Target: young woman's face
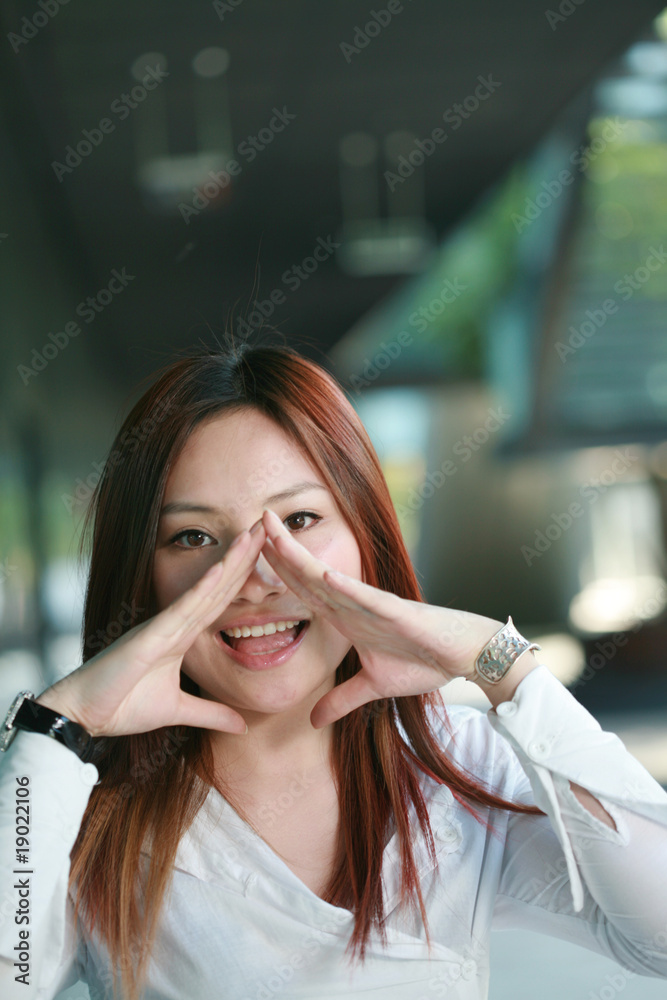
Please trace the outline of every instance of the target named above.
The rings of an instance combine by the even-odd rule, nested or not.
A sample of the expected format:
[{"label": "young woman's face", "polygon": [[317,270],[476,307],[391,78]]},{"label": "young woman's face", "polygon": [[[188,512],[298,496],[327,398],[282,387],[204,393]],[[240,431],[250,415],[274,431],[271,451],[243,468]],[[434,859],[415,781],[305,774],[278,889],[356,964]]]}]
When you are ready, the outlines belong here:
[{"label": "young woman's face", "polygon": [[[209,566],[220,559],[238,533],[261,517],[264,506],[273,510],[304,547],[331,567],[360,580],[363,576],[359,546],[318,473],[293,441],[273,421],[255,409],[248,407],[216,417],[196,428],[167,477],[163,506],[176,503],[208,510],[182,510],[161,514],[153,564],[153,596],[160,611],[198,580]],[[291,591],[261,554],[240,590],[217,619],[200,634],[184,657],[183,671],[200,686],[201,694],[249,713],[277,713],[315,702],[334,686],[335,671],[352,644],[326,620],[312,611]],[[220,633],[227,625],[244,622],[246,618],[277,621],[309,619],[308,627],[292,653],[280,663],[258,671],[235,661]],[[296,495],[272,500],[275,495],[299,487]]]}]

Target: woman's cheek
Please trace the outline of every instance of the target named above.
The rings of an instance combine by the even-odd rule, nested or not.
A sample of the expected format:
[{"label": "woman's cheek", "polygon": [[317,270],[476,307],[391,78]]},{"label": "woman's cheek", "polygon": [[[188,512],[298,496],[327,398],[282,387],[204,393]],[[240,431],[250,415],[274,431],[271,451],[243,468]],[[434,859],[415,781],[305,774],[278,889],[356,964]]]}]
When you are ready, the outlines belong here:
[{"label": "woman's cheek", "polygon": [[348,531],[342,536],[333,532],[323,537],[321,532],[317,538],[304,543],[314,557],[349,576],[361,577],[361,558],[356,540]]},{"label": "woman's cheek", "polygon": [[160,610],[164,609],[195,584],[198,578],[205,572],[206,566],[200,567],[200,572],[196,573],[190,569],[186,570],[182,567],[170,566],[167,559],[156,559],[154,563],[153,576],[153,588]]}]

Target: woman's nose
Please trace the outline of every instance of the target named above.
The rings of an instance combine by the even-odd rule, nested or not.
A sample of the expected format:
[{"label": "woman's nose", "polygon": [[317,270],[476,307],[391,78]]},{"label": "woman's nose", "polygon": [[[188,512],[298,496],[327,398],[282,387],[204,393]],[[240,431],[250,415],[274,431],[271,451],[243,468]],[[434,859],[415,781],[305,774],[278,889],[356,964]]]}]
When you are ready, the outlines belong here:
[{"label": "woman's nose", "polygon": [[287,586],[281,578],[271,566],[262,553],[260,553],[256,562],[239,592],[242,593],[249,588],[264,589],[268,589],[274,591],[283,591],[287,590]]}]

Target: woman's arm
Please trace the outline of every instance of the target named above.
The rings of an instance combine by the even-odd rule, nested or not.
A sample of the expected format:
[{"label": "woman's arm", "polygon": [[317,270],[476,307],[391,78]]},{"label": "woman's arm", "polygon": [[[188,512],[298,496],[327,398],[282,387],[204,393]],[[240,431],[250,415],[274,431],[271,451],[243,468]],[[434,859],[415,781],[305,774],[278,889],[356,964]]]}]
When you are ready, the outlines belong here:
[{"label": "woman's arm", "polygon": [[[482,689],[491,703],[494,711],[499,704],[510,701],[513,697],[518,686],[522,679],[539,665],[535,655],[531,650],[526,650],[519,656],[505,676],[495,684],[491,684],[480,678],[475,679],[475,683]],[[574,782],[570,782],[570,786],[578,800],[590,813],[612,828],[616,829],[614,820],[595,797],[586,789]],[[491,633],[488,638],[491,639],[495,633]]]},{"label": "woman's arm", "polygon": [[[37,997],[49,1000],[77,973],[74,956],[79,944],[69,912],[68,886],[70,857],[98,771],[92,763],[84,764],[74,752],[45,734],[18,730],[8,749],[0,754],[0,997]],[[183,657],[199,633],[217,617],[239,590],[255,562],[264,537],[260,524],[254,534],[243,531],[221,559],[190,588],[154,617],[138,625],[41,694],[36,701],[80,725],[93,736],[114,736],[151,731],[166,725],[186,725],[237,732],[247,729],[244,719],[233,707],[188,694],[180,686],[180,671]],[[26,822],[19,829],[16,825],[19,814]],[[25,955],[25,962],[15,963],[16,956]]]},{"label": "woman's arm", "polygon": [[[490,724],[513,748],[543,816],[513,813],[508,822],[508,845],[500,894],[531,915],[526,927],[563,936],[565,927],[576,926],[579,935],[596,928],[606,937],[609,952],[622,962],[631,959],[642,974],[667,977],[667,937],[662,940],[667,882],[667,794],[612,732],[607,734],[547,668],[523,651],[499,682],[490,685],[477,674],[476,661],[503,623],[486,617],[406,599],[338,573],[313,556],[290,535],[274,514],[266,510],[264,516],[268,537],[263,554],[292,590],[354,643],[362,669],[322,697],[310,713],[313,726],[323,726],[374,700],[437,690],[458,675],[475,682],[493,699],[494,707],[486,714]],[[534,888],[560,843],[564,868],[554,883]],[[540,914],[546,915],[546,927],[538,927]],[[599,819],[594,813],[599,808],[609,815]]]},{"label": "woman's arm", "polygon": [[508,699],[509,686],[486,715],[491,725],[511,746],[525,773],[524,789],[549,818],[515,814],[510,817],[495,913],[495,927],[516,927],[549,933],[606,954],[638,974],[667,978],[667,793],[626,749],[617,735],[605,731],[543,664],[537,664],[520,679]]},{"label": "woman's arm", "polygon": [[70,854],[98,773],[94,764],[84,764],[72,751],[45,735],[18,731],[8,750],[0,754],[0,993],[4,1000],[38,997],[49,1000],[82,977],[80,960],[84,947],[73,919],[73,908],[68,897]]}]

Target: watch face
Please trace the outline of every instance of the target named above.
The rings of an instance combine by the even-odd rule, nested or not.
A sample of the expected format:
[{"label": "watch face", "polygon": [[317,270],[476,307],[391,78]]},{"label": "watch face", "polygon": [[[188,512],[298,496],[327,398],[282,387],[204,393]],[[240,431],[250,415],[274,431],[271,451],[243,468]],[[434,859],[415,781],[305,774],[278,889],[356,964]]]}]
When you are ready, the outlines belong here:
[{"label": "watch face", "polygon": [[27,698],[34,698],[33,692],[27,691],[22,691],[15,698],[4,720],[2,728],[0,731],[0,751],[5,751],[11,743],[16,733],[15,722],[16,716],[19,710]]},{"label": "watch face", "polygon": [[16,733],[16,729],[12,726],[7,729],[6,720],[1,731],[0,729],[0,751],[4,751],[7,750],[13,739]]}]

